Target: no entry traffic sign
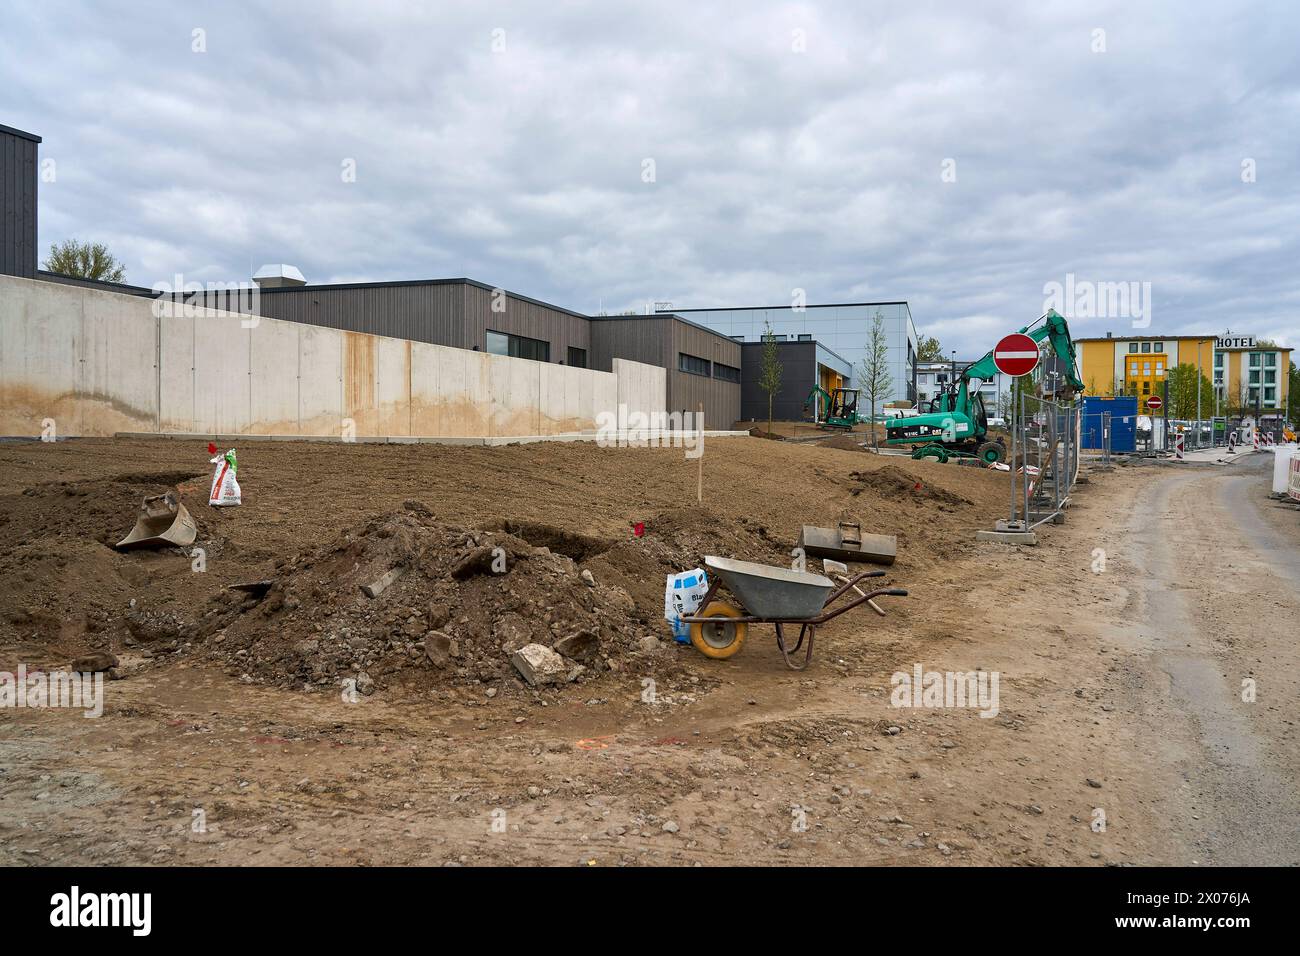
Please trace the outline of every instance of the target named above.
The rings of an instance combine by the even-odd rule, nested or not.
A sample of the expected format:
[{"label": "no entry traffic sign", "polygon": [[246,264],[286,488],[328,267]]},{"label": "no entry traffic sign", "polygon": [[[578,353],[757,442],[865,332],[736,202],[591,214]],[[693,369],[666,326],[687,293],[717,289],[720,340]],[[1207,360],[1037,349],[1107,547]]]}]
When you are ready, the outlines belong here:
[{"label": "no entry traffic sign", "polygon": [[1028,374],[1036,367],[1039,357],[1038,344],[1029,336],[1022,333],[1013,333],[1002,338],[995,347],[993,355],[995,365],[999,371],[1008,376],[1017,377]]},{"label": "no entry traffic sign", "polygon": [[1147,408],[1153,411],[1160,409],[1164,403],[1161,398],[1153,395],[1148,398],[1145,403]]}]

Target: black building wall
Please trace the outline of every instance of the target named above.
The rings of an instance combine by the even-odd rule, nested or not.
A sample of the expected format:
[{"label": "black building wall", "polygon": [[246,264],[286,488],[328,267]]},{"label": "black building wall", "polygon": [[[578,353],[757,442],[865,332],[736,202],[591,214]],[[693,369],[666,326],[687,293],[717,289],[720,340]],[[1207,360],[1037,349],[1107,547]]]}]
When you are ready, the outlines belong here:
[{"label": "black building wall", "polygon": [[38,146],[41,137],[5,126],[0,125],[0,273],[35,279],[38,265],[37,224]]},{"label": "black building wall", "polygon": [[[816,342],[806,341],[776,343],[778,359],[782,367],[781,386],[774,397],[772,411],[772,420],[797,421],[804,419],[803,405],[817,380]],[[768,418],[768,393],[761,388],[764,342],[751,342],[742,344],[741,420],[766,422]]]}]

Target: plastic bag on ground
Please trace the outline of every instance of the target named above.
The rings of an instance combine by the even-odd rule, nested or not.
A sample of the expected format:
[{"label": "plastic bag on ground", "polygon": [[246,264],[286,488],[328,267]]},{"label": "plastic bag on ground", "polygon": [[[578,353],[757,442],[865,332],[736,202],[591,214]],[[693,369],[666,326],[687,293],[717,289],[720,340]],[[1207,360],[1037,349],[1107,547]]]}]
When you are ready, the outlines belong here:
[{"label": "plastic bag on ground", "polygon": [[230,449],[225,453],[212,458],[209,462],[215,466],[209,501],[209,506],[239,506],[242,501],[240,486],[236,478],[237,465],[235,449]]},{"label": "plastic bag on ground", "polygon": [[703,568],[666,576],[665,607],[665,619],[669,621],[673,631],[674,640],[678,643],[690,643],[689,626],[680,620],[684,616],[690,616],[698,610],[709,588],[707,577]]}]

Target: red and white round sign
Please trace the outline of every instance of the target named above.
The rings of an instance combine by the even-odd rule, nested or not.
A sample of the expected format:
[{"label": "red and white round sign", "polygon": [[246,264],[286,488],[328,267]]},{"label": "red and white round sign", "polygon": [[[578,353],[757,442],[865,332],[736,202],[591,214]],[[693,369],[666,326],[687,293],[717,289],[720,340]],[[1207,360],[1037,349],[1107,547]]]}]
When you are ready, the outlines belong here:
[{"label": "red and white round sign", "polygon": [[1147,408],[1153,411],[1160,409],[1163,404],[1162,398],[1153,395],[1146,399],[1145,404]]},{"label": "red and white round sign", "polygon": [[1028,335],[1021,333],[1013,333],[1002,338],[995,347],[993,354],[995,365],[1002,374],[1014,377],[1023,376],[1033,371],[1039,360],[1038,344]]}]

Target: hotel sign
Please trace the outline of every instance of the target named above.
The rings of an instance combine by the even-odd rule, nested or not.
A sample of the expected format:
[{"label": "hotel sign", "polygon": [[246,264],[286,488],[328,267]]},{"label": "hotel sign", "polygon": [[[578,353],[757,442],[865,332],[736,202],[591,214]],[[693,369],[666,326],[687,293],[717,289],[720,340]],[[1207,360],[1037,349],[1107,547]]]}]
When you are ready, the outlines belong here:
[{"label": "hotel sign", "polygon": [[1220,350],[1235,349],[1254,349],[1256,344],[1254,337],[1221,337],[1216,339],[1215,348]]}]

